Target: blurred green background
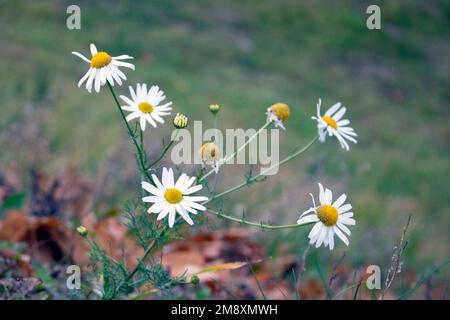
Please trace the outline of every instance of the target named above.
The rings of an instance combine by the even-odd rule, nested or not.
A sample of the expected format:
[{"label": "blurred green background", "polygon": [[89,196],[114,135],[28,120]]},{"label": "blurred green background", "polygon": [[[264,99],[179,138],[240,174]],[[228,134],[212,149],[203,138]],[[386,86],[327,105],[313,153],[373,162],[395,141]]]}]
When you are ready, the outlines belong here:
[{"label": "blurred green background", "polygon": [[[244,207],[249,218],[282,223],[296,221],[298,214],[310,206],[309,192],[318,193],[317,182],[323,182],[337,193],[346,192],[354,207],[357,224],[351,237],[347,257],[355,267],[370,264],[387,265],[409,214],[413,214],[405,260],[407,266],[422,271],[445,260],[449,254],[450,206],[449,171],[450,1],[381,1],[382,30],[367,30],[365,10],[372,1],[181,1],[78,1],[81,11],[81,30],[67,30],[66,25],[66,7],[74,1],[0,1],[0,169],[16,163],[26,177],[31,166],[51,173],[61,171],[68,165],[76,165],[92,182],[105,181],[95,205],[99,212],[121,204],[126,199],[136,196],[137,182],[134,159],[122,123],[109,93],[104,89],[99,95],[77,88],[77,82],[87,69],[86,64],[70,53],[74,50],[88,55],[90,42],[114,55],[129,54],[135,57],[136,72],[126,70],[129,84],[143,82],[159,84],[174,103],[174,112],[186,113],[190,119],[204,120],[204,128],[213,123],[207,105],[218,102],[222,107],[218,120],[221,128],[259,128],[265,120],[265,110],[274,102],[283,101],[290,105],[292,112],[286,131],[281,133],[281,156],[287,155],[296,147],[305,145],[317,131],[313,120],[317,99],[321,97],[325,108],[339,100],[348,107],[347,115],[359,136],[359,143],[346,153],[333,138],[325,144],[317,144],[304,156],[281,168],[278,175],[228,198],[224,204],[226,209],[238,216]],[[288,244],[292,252],[300,252],[305,246],[307,229],[289,232],[260,233],[268,246],[268,253],[275,255],[278,244]],[[218,190],[242,181],[246,169],[230,165],[222,170]],[[145,132],[149,153],[154,156],[160,148],[162,138],[172,131],[171,125]],[[313,251],[327,261],[339,256],[347,248],[340,242],[332,256],[324,249]],[[120,88],[120,93],[129,94],[125,86]],[[224,226],[213,219],[210,223]]]}]

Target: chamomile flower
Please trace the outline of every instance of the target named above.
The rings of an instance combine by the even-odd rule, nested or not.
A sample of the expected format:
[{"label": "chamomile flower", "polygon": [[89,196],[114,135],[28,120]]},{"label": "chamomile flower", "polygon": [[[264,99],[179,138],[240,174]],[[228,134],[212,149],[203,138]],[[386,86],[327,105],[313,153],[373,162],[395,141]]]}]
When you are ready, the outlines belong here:
[{"label": "chamomile flower", "polygon": [[327,110],[322,117],[320,113],[321,103],[321,99],[318,100],[317,107],[317,117],[312,117],[312,119],[316,120],[318,124],[319,138],[319,142],[324,142],[328,132],[328,136],[335,136],[338,140],[342,148],[348,151],[350,149],[346,139],[356,144],[357,140],[356,139],[357,135],[353,128],[349,127],[350,121],[347,119],[342,119],[346,111],[346,107],[339,102],[335,104]]},{"label": "chamomile flower", "polygon": [[198,153],[204,164],[211,165],[217,175],[219,168],[222,163],[220,159],[220,151],[217,145],[213,142],[205,142],[199,150]]},{"label": "chamomile flower", "polygon": [[156,175],[152,174],[152,179],[155,186],[143,180],[141,187],[153,195],[141,198],[145,202],[154,203],[148,210],[148,213],[158,213],[157,220],[161,220],[168,216],[169,226],[171,229],[175,222],[176,212],[190,225],[194,223],[188,213],[197,214],[197,211],[203,211],[207,210],[204,206],[198,203],[209,199],[203,196],[193,196],[192,194],[202,189],[203,185],[198,185],[192,186],[196,178],[190,177],[183,173],[175,183],[173,170],[163,167],[161,182]]},{"label": "chamomile flower", "polygon": [[279,127],[285,130],[284,123],[289,119],[290,115],[290,109],[288,105],[283,103],[275,103],[267,109],[266,116],[267,114],[267,121],[269,122],[273,122],[275,125],[275,127]]},{"label": "chamomile flower", "polygon": [[164,92],[158,86],[154,85],[147,91],[147,84],[137,84],[136,91],[130,86],[129,89],[131,98],[121,95],[120,98],[127,104],[120,107],[125,111],[130,112],[126,118],[128,122],[132,121],[134,119],[139,118],[141,130],[145,131],[147,121],[155,128],[157,127],[157,122],[164,123],[162,116],[170,115],[171,107],[172,102],[162,103],[166,99]]},{"label": "chamomile flower", "polygon": [[82,77],[78,83],[78,88],[86,81],[86,89],[91,93],[93,85],[96,92],[100,91],[101,86],[105,85],[107,81],[113,86],[116,81],[121,86],[123,80],[127,79],[126,75],[118,67],[126,67],[134,70],[135,68],[133,64],[121,61],[124,60],[133,59],[133,57],[126,55],[122,55],[113,57],[103,51],[99,52],[94,44],[90,44],[90,50],[92,57],[89,59],[79,52],[72,52],[72,53],[91,65],[87,73]]},{"label": "chamomile flower", "polygon": [[350,236],[351,232],[347,227],[347,225],[355,225],[355,221],[353,218],[353,212],[350,211],[352,208],[351,204],[344,204],[347,198],[346,194],[342,194],[336,201],[332,202],[332,192],[328,189],[324,189],[321,183],[318,183],[320,191],[319,195],[320,205],[316,206],[314,197],[311,193],[313,203],[313,207],[303,212],[297,222],[297,224],[315,223],[308,236],[310,240],[310,244],[315,244],[316,248],[323,244],[331,250],[334,248],[334,237],[335,233],[348,247],[349,241],[347,236]]}]

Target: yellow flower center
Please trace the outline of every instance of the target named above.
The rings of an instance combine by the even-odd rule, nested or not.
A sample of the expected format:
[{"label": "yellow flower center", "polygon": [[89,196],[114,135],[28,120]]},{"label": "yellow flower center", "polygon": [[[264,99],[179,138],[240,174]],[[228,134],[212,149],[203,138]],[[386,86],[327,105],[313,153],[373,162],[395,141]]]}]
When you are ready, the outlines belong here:
[{"label": "yellow flower center", "polygon": [[335,120],[329,116],[325,115],[322,117],[325,122],[330,126],[335,129],[337,128],[337,124]]},{"label": "yellow flower center", "polygon": [[91,58],[91,62],[90,63],[92,68],[101,68],[107,66],[112,60],[111,56],[105,52],[98,52]]},{"label": "yellow flower center", "polygon": [[317,215],[320,221],[327,226],[332,226],[336,224],[338,219],[338,212],[336,208],[330,205],[323,205],[317,209]]},{"label": "yellow flower center", "polygon": [[183,200],[183,195],[179,190],[174,188],[170,188],[165,191],[164,197],[169,203],[174,204],[181,202],[182,198]]},{"label": "yellow flower center", "polygon": [[154,109],[154,108],[150,103],[144,102],[140,102],[142,103],[139,103],[138,107],[141,112],[146,113],[151,113]]},{"label": "yellow flower center", "polygon": [[283,103],[275,103],[270,107],[270,111],[277,116],[278,119],[284,122],[288,120],[290,116],[290,109],[288,105]]}]

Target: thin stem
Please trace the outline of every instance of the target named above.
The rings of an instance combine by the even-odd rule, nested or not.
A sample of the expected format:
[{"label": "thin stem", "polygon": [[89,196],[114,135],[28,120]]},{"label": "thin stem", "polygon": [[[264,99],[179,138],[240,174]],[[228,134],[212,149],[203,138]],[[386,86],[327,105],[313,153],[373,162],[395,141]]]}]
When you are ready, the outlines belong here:
[{"label": "thin stem", "polygon": [[116,104],[117,107],[126,126],[129,136],[133,143],[136,149],[136,156],[138,160],[139,170],[146,175],[147,178],[150,179],[150,175],[148,173],[146,168],[145,161],[144,153],[140,146],[139,145],[135,135],[126,119],[126,117],[121,107],[117,97],[110,83],[107,80],[107,84]]},{"label": "thin stem", "polygon": [[155,240],[151,240],[153,241],[149,244],[144,252],[143,256],[139,259],[137,264],[135,268],[131,271],[125,279],[119,284],[115,290],[113,297],[114,297],[116,293],[120,291],[121,287],[127,282],[132,279],[132,278],[136,273],[138,270],[140,266],[145,260],[146,258],[153,248],[155,246],[156,242]]},{"label": "thin stem", "polygon": [[149,168],[151,168],[155,165],[162,159],[173,144],[175,140],[178,135],[179,131],[180,130],[176,129],[175,135],[171,141],[166,145],[158,158],[149,165]]},{"label": "thin stem", "polygon": [[269,172],[275,168],[285,163],[302,154],[310,148],[318,138],[320,136],[316,135],[307,145],[277,163],[266,169],[262,171],[257,175],[253,177],[248,178],[247,181],[241,183],[216,195],[213,196],[209,199],[202,203],[204,205],[214,200],[233,192],[242,188],[258,180],[261,176],[265,176],[265,174]]},{"label": "thin stem", "polygon": [[272,225],[261,222],[254,222],[247,220],[243,218],[239,218],[224,214],[213,210],[207,209],[206,213],[207,212],[214,214],[222,218],[223,218],[246,225],[260,228],[261,229],[271,230],[286,229],[297,228],[314,223],[316,222],[312,222],[301,224],[296,224],[276,225]]},{"label": "thin stem", "polygon": [[[265,129],[272,123],[267,121],[264,125],[240,147],[232,154],[224,159],[221,163],[224,164],[231,160],[240,152],[252,141]],[[199,183],[205,179],[214,172],[217,170],[213,169],[212,169],[209,171],[199,179]],[[218,164],[219,168],[222,164]]]}]

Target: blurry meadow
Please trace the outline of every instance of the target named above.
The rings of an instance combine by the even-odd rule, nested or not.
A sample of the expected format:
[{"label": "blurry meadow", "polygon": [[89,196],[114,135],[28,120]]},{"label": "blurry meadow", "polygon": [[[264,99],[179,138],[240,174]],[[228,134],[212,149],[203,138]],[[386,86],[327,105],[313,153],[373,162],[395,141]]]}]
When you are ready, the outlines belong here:
[{"label": "blurry meadow", "polygon": [[[180,228],[179,236],[188,240],[172,243],[164,263],[182,272],[187,264],[202,268],[210,262],[257,261],[250,269],[219,272],[215,281],[191,290],[175,288],[170,297],[209,298],[262,298],[254,278],[262,283],[268,298],[285,298],[283,292],[292,292],[296,274],[304,267],[300,293],[302,298],[352,298],[358,279],[369,265],[379,265],[385,277],[408,217],[413,215],[405,237],[407,243],[402,258],[401,271],[389,292],[389,298],[398,298],[408,291],[408,298],[449,298],[450,265],[434,269],[449,260],[450,200],[449,182],[450,94],[450,3],[446,1],[381,1],[382,29],[370,31],[366,27],[368,1],[180,1],[78,1],[81,11],[81,30],[67,30],[66,25],[66,8],[72,1],[0,1],[0,281],[6,289],[9,272],[23,273],[43,286],[44,297],[25,290],[14,297],[0,290],[0,298],[70,298],[72,293],[63,294],[64,271],[58,270],[58,264],[71,264],[62,257],[76,245],[61,234],[74,230],[82,221],[101,233],[103,228],[111,228],[104,247],[112,246],[108,239],[119,245],[126,237],[121,218],[125,202],[139,199],[140,188],[135,159],[120,117],[107,90],[90,94],[76,85],[86,68],[70,51],[87,52],[90,42],[117,54],[127,53],[135,57],[136,71],[127,72],[128,81],[117,91],[126,95],[128,86],[140,81],[160,85],[173,103],[173,113],[182,112],[192,120],[202,120],[204,129],[213,124],[208,105],[220,103],[219,128],[259,128],[264,123],[266,107],[280,100],[291,107],[291,117],[281,133],[280,157],[305,144],[316,134],[315,108],[318,97],[326,108],[340,100],[348,109],[347,114],[358,134],[358,143],[347,153],[334,141],[314,145],[306,155],[284,165],[277,175],[228,196],[223,201],[223,210],[238,217],[243,214],[254,221],[270,221],[274,223],[295,223],[302,212],[310,207],[309,192],[316,193],[318,180],[348,195],[357,219],[347,248],[341,241],[332,252],[325,248],[309,248],[306,263],[302,261],[309,228],[267,231],[249,229],[208,215],[198,228]],[[16,236],[29,222],[20,214],[24,212],[37,217],[54,217],[68,229],[48,232],[62,252],[36,253],[32,240]],[[167,125],[146,131],[146,145],[150,157],[156,156],[173,128],[167,119]],[[246,166],[230,165],[221,168],[216,189],[223,190],[245,179]],[[19,271],[2,266],[2,261],[22,255]],[[247,286],[225,287],[234,271],[242,283],[253,282]],[[76,249],[75,261],[85,261],[86,247]],[[362,285],[359,298],[370,298],[372,293]],[[73,234],[76,243],[83,243],[83,238]],[[166,157],[162,164],[171,166],[170,157]],[[133,262],[138,253],[127,252]]]}]

